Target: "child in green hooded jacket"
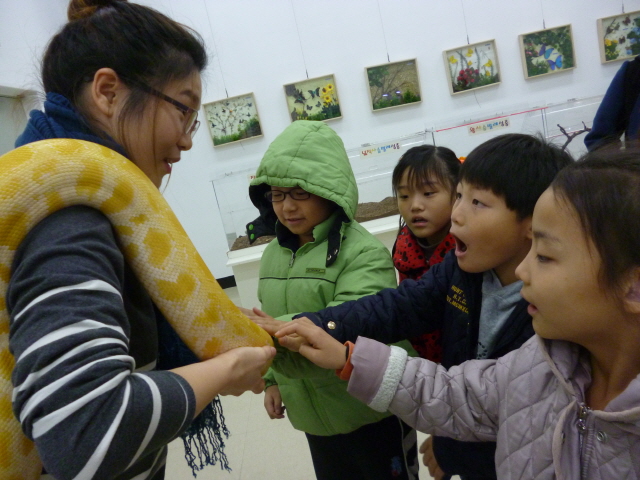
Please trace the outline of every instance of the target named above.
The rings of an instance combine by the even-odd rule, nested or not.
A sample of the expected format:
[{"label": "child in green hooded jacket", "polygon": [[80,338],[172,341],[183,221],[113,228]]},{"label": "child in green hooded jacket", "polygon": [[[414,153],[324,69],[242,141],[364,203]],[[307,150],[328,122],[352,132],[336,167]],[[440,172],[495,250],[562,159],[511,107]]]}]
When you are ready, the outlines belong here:
[{"label": "child in green hooded jacket", "polygon": [[[354,220],[358,199],[357,185],[342,141],[334,131],[322,122],[295,121],[272,142],[264,156],[250,187],[250,199],[263,213],[266,203],[270,203],[277,218],[276,237],[266,248],[261,259],[258,294],[263,310],[254,309],[253,315],[267,315],[286,321],[302,311],[313,311],[375,293],[384,288],[396,286],[395,270],[388,249]],[[266,376],[265,407],[270,417],[276,419],[284,418],[284,406],[293,427],[306,433],[317,478],[321,480],[352,479],[374,480],[391,479],[417,479],[416,432],[391,414],[375,412],[346,393],[347,382],[316,366],[299,355],[280,348],[272,366]]]}]

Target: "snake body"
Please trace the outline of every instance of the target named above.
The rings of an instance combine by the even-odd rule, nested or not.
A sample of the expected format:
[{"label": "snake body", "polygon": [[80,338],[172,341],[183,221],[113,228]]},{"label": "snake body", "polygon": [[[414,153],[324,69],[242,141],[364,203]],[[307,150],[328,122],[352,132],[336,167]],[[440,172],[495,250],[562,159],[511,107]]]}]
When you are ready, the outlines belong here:
[{"label": "snake body", "polygon": [[273,345],[269,335],[246,318],[224,293],[191,242],[169,206],[152,182],[129,160],[110,149],[90,142],[65,139],[37,141],[0,156],[0,309],[0,478],[4,480],[31,479],[39,478],[42,466],[33,443],[23,435],[20,425],[13,415],[11,406],[13,358],[9,350],[9,316],[6,306],[6,293],[15,252],[29,231],[40,221],[57,210],[73,205],[87,205],[98,209],[108,217],[113,226],[126,259],[158,307],[190,349],[202,359],[210,358],[235,347]]}]

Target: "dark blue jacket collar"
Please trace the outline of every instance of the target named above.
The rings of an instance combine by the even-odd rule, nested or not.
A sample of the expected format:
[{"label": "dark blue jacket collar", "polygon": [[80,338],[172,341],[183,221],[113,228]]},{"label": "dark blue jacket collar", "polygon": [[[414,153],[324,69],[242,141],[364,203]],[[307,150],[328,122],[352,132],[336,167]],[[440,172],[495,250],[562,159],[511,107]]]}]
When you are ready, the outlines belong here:
[{"label": "dark blue jacket collar", "polygon": [[29,120],[23,132],[15,142],[15,148],[37,141],[56,138],[68,138],[88,141],[99,144],[116,151],[126,157],[125,149],[104,132],[99,135],[94,132],[84,118],[73,106],[67,98],[59,94],[51,92],[46,95],[44,106],[44,111],[36,110],[31,110]]}]

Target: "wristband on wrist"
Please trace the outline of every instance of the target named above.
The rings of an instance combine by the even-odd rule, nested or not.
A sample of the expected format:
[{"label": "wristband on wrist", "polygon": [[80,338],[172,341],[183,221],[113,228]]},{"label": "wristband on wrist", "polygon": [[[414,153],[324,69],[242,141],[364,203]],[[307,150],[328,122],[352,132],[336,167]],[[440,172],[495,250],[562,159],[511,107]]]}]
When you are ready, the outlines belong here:
[{"label": "wristband on wrist", "polygon": [[350,361],[353,351],[355,344],[349,341],[345,342],[346,350],[346,362],[342,369],[337,369],[336,373],[340,379],[345,380],[349,380],[350,377],[353,370],[353,366]]}]

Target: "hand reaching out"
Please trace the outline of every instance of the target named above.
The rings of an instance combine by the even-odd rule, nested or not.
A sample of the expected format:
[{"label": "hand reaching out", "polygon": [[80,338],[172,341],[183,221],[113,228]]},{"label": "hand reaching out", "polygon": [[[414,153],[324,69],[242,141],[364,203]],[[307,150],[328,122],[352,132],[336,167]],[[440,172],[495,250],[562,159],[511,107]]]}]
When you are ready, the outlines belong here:
[{"label": "hand reaching out", "polygon": [[330,369],[339,369],[343,368],[346,362],[346,347],[305,317],[303,317],[287,323],[278,330],[275,335],[281,345],[294,351],[298,351],[302,355],[320,367]]},{"label": "hand reaching out", "polygon": [[252,309],[248,309],[239,307],[242,313],[246,315],[248,318],[266,331],[272,336],[276,333],[275,332],[285,324],[285,322],[277,320],[267,314],[256,307]]},{"label": "hand reaching out", "polygon": [[[258,325],[274,337],[276,332],[289,322],[280,321],[270,316],[256,307],[250,310],[245,308],[239,307],[242,313],[246,315],[249,319]],[[307,343],[300,335],[293,334],[285,338],[286,344],[282,343],[282,339],[279,340],[279,343],[294,352],[298,352],[301,345]]]}]

